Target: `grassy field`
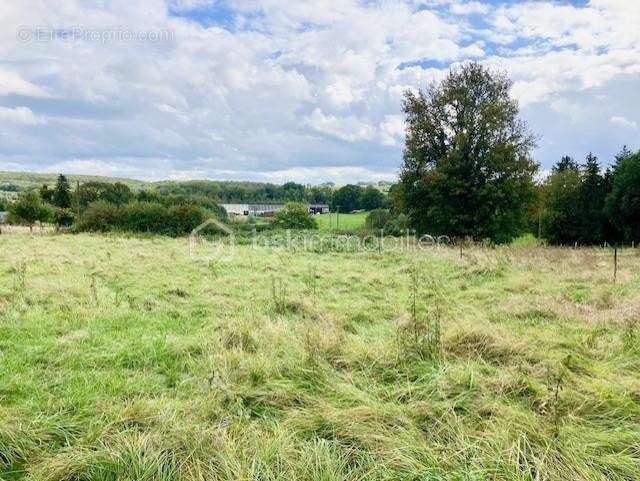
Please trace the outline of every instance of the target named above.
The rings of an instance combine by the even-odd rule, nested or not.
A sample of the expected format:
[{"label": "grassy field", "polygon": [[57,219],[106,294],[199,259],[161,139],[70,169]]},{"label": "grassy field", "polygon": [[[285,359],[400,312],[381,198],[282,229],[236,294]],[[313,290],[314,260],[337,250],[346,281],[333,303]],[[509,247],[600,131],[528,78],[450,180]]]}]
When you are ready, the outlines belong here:
[{"label": "grassy field", "polygon": [[[40,188],[43,184],[47,184],[51,187],[53,187],[59,174],[57,173],[41,173],[0,171],[0,185],[5,184],[15,185],[19,187],[23,190],[35,189]],[[140,190],[145,188],[150,184],[146,182],[134,179],[99,176],[68,174],[66,176],[74,189],[76,181],[83,183],[92,181],[107,182],[113,183],[120,182],[128,186],[133,190]]]},{"label": "grassy field", "polygon": [[245,246],[219,261],[192,261],[186,239],[62,236],[1,235],[0,250],[0,479],[68,481],[136,480],[636,480],[640,471],[640,292],[640,255],[631,249],[621,252],[617,284],[613,284],[611,251],[516,247],[481,250],[434,249],[420,252],[320,254],[258,250]]},{"label": "grassy field", "polygon": [[358,229],[364,226],[366,218],[368,214],[366,211],[361,213],[345,214],[339,214],[334,213],[315,216],[320,230],[326,231],[339,229],[340,230],[351,230]]}]

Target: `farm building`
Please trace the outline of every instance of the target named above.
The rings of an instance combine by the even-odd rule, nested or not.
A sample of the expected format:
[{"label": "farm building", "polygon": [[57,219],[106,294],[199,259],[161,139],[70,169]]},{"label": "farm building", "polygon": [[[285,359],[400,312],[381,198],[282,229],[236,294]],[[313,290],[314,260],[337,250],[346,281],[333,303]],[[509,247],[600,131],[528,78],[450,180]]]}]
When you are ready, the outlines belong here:
[{"label": "farm building", "polygon": [[8,215],[8,212],[4,211],[0,211],[0,224],[2,224],[6,223]]},{"label": "farm building", "polygon": [[[229,203],[227,204],[221,204],[229,216],[246,216],[250,215],[259,216],[270,215],[285,208],[285,203]],[[309,214],[328,213],[330,207],[326,204],[308,204]]]}]

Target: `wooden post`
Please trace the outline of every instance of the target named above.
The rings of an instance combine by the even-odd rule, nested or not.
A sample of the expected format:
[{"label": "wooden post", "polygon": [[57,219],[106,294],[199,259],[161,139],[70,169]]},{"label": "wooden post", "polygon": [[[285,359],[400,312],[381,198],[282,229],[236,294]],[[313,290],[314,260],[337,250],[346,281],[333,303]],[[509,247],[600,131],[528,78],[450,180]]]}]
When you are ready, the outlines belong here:
[{"label": "wooden post", "polygon": [[614,285],[617,281],[618,261],[618,254],[617,247],[615,247],[614,250]]},{"label": "wooden post", "polygon": [[541,240],[542,222],[541,219],[541,210],[539,210],[538,214],[538,240]]},{"label": "wooden post", "polygon": [[76,198],[77,216],[77,220],[79,223],[81,214],[80,213],[80,199],[79,194],[80,196],[79,190],[80,184],[79,180],[77,180],[76,187]]}]

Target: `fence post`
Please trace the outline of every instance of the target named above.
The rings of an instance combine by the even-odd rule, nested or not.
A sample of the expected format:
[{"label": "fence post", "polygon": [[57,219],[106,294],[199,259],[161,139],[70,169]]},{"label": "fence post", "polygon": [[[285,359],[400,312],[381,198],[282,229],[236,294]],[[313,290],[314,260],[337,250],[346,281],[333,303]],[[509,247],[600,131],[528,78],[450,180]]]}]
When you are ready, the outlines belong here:
[{"label": "fence post", "polygon": [[618,261],[618,251],[616,246],[614,249],[614,285],[617,281]]}]

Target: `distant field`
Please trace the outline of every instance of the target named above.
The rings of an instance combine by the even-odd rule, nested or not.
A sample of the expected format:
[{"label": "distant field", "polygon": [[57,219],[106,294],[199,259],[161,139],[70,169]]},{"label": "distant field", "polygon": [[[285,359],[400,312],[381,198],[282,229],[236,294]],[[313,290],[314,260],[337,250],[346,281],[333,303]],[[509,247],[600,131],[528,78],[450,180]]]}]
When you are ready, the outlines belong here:
[{"label": "distant field", "polygon": [[[57,173],[29,173],[7,172],[0,171],[0,184],[11,184],[19,186],[22,190],[27,189],[39,188],[42,184],[46,184],[53,186],[59,174]],[[72,184],[77,181],[84,182],[94,181],[111,182],[120,182],[125,184],[134,190],[139,190],[145,188],[148,184],[147,182],[131,179],[84,175],[77,175],[71,174],[66,176]]]},{"label": "distant field", "polygon": [[436,248],[419,252],[319,254],[239,248],[220,261],[192,261],[186,239],[105,237],[96,235],[36,236],[2,234],[0,246],[0,479],[67,481],[325,480],[632,481],[640,471],[640,293],[640,256],[633,250],[621,251],[617,284],[613,283],[611,250],[517,247],[458,249]]},{"label": "distant field", "polygon": [[363,213],[347,214],[338,214],[334,213],[315,216],[318,222],[319,229],[324,231],[331,230],[346,230],[357,229],[363,227],[368,213],[364,211]]}]

